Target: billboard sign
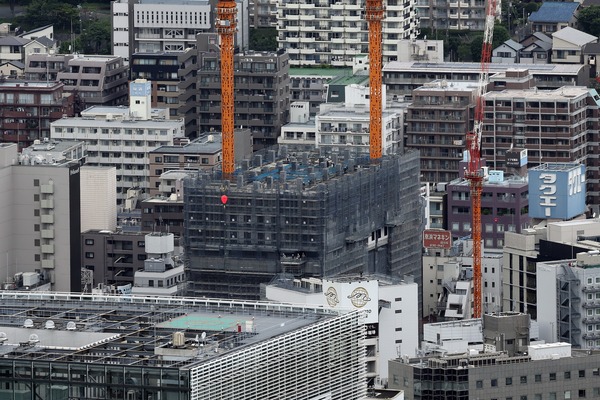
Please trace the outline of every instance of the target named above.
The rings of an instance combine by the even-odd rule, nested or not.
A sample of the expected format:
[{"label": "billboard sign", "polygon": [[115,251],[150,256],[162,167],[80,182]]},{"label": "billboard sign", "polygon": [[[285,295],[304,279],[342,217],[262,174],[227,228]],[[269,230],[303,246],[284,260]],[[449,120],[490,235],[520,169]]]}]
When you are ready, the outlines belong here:
[{"label": "billboard sign", "polygon": [[335,281],[323,280],[324,305],[336,309],[354,309],[363,310],[365,313],[364,323],[378,323],[378,316],[379,294],[378,295],[379,284],[377,280]]},{"label": "billboard sign", "polygon": [[452,246],[452,239],[451,232],[445,230],[437,229],[426,229],[423,233],[423,248],[437,248],[450,249]]},{"label": "billboard sign", "polygon": [[567,220],[584,213],[586,209],[585,204],[586,193],[585,178],[585,165],[573,163],[547,163],[529,170],[528,174],[529,184],[529,217],[546,219],[546,218]]},{"label": "billboard sign", "polygon": [[509,167],[518,168],[527,165],[528,159],[527,149],[513,149],[506,152],[506,166]]}]

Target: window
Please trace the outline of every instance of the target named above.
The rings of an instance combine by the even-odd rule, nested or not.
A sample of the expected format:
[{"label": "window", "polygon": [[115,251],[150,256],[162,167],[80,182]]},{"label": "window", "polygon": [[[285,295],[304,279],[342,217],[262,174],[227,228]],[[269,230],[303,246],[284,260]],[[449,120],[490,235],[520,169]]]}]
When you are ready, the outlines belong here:
[{"label": "window", "polygon": [[85,239],[85,244],[88,245],[94,245],[94,239]]},{"label": "window", "polygon": [[34,179],[33,182],[34,187],[38,187],[40,184],[40,183],[39,179]]},{"label": "window", "polygon": [[40,230],[40,225],[38,224],[34,224],[34,230],[35,232],[39,232]]},{"label": "window", "polygon": [[154,287],[154,280],[149,280],[148,284],[150,288],[151,287]]},{"label": "window", "polygon": [[536,374],[535,377],[535,382],[540,382],[542,381],[541,374]]},{"label": "window", "polygon": [[593,376],[600,376],[600,368],[593,368],[592,371]]},{"label": "window", "polygon": [[564,399],[571,399],[571,392],[572,391],[568,390],[564,392]]},{"label": "window", "polygon": [[549,376],[549,380],[552,381],[556,381],[556,373],[550,373]]},{"label": "window", "polygon": [[491,379],[491,387],[496,387],[498,386],[498,382],[496,378],[492,378],[494,379]]},{"label": "window", "polygon": [[585,378],[585,370],[579,370],[578,376],[581,378]]},{"label": "window", "polygon": [[527,376],[520,376],[520,383],[522,384],[526,384],[527,382]]},{"label": "window", "polygon": [[143,247],[141,248],[145,247],[145,241],[138,241],[137,244],[138,247]]},{"label": "window", "polygon": [[505,382],[506,386],[508,386],[512,385],[512,377],[506,377]]},{"label": "window", "polygon": [[146,260],[147,256],[146,254],[138,254],[137,257],[137,259],[141,261]]},{"label": "window", "polygon": [[476,388],[478,389],[482,389],[483,387],[483,381],[481,380],[477,380],[476,383]]},{"label": "window", "polygon": [[40,260],[41,259],[39,254],[35,254],[34,258],[36,262],[39,262]]},{"label": "window", "polygon": [[578,392],[578,397],[581,398],[585,398],[586,396],[586,390],[584,389],[579,389]]},{"label": "window", "polygon": [[564,379],[571,379],[571,372],[569,371],[565,371],[564,374]]},{"label": "window", "polygon": [[85,254],[85,258],[92,259],[94,258],[94,253],[92,252],[86,252]]},{"label": "window", "polygon": [[40,239],[34,239],[34,246],[39,247],[40,245]]}]

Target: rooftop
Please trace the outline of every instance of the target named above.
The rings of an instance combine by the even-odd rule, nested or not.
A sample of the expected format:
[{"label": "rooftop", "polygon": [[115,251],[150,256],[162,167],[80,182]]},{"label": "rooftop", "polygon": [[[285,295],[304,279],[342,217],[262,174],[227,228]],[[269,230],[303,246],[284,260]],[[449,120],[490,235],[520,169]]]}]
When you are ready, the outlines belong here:
[{"label": "rooftop", "polygon": [[328,77],[349,76],[353,76],[352,68],[308,68],[294,67],[289,69],[289,73],[290,77]]},{"label": "rooftop", "polygon": [[539,170],[546,171],[569,171],[582,165],[578,163],[563,163],[549,162],[530,168],[530,170],[539,171]]},{"label": "rooftop", "polygon": [[178,146],[161,146],[149,153],[174,154],[216,154],[222,152],[222,137],[220,133],[214,134],[206,134],[184,145]]},{"label": "rooftop", "polygon": [[568,22],[573,18],[576,11],[580,4],[577,2],[543,2],[540,8],[529,16],[528,20],[531,22],[551,22],[555,23],[564,22]]},{"label": "rooftop", "polygon": [[[232,351],[345,313],[318,306],[297,306],[266,302],[252,302],[199,298],[127,296],[55,293],[1,291],[0,296],[3,306],[0,312],[0,340],[4,340],[0,352],[5,358],[28,359],[33,358],[49,362],[63,360],[123,365],[186,367],[220,357]],[[184,351],[177,357],[162,357],[165,351],[177,352],[178,348]],[[178,334],[182,336],[181,347],[175,346]]]},{"label": "rooftop", "polygon": [[540,90],[536,88],[526,89],[507,89],[500,91],[492,91],[488,92],[484,95],[485,99],[505,98],[507,95],[512,98],[525,98],[528,100],[561,100],[565,101],[569,97],[587,96],[589,93],[589,89],[582,86],[564,86],[557,89],[547,90]]},{"label": "rooftop", "polygon": [[[423,72],[434,72],[455,73],[459,75],[467,73],[472,74],[479,74],[481,69],[480,63],[474,62],[469,63],[447,62],[433,63],[392,61],[384,65],[383,71],[389,71],[408,70],[414,73]],[[578,64],[521,64],[509,63],[503,64],[497,63],[493,63],[489,65],[490,76],[497,72],[501,72],[511,68],[528,69],[532,75],[541,74],[553,75],[576,74],[584,67]]]}]

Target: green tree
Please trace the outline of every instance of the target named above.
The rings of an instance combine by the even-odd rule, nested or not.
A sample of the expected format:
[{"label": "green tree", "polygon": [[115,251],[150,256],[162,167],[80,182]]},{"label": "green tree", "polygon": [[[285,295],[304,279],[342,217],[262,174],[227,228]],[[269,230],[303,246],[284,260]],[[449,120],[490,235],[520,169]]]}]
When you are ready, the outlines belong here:
[{"label": "green tree", "polygon": [[81,45],[81,50],[87,54],[111,54],[111,24],[109,20],[95,20],[87,22],[79,38]]},{"label": "green tree", "polygon": [[596,36],[600,36],[600,6],[590,6],[582,9],[579,13],[578,20],[581,30],[589,34]]},{"label": "green tree", "polygon": [[[499,25],[495,25],[494,28],[492,42],[492,49],[496,48],[506,41],[510,39],[510,36],[507,29],[503,26]],[[483,41],[484,35],[481,33],[473,37],[470,47],[471,51],[472,61],[481,61],[481,58],[483,46]]]},{"label": "green tree", "polygon": [[70,30],[72,26],[76,30],[79,19],[78,9],[70,4],[66,4],[57,0],[32,0],[30,4],[26,8],[25,15],[20,18],[19,21],[24,29],[27,30],[46,25],[53,24],[56,30],[65,32]]},{"label": "green tree", "polygon": [[256,51],[277,51],[277,32],[276,28],[256,28],[254,29],[250,29],[250,39],[249,48]]}]

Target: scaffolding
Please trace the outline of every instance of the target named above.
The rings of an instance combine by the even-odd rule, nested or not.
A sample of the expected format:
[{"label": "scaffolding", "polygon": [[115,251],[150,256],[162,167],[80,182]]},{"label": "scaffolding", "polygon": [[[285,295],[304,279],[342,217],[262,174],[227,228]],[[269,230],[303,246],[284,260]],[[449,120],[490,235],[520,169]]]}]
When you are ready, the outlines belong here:
[{"label": "scaffolding", "polygon": [[[222,180],[220,171],[202,171],[184,182],[185,247],[191,283],[191,296],[260,299],[260,283],[268,283],[277,273],[287,273],[299,277],[329,277],[350,273],[377,273],[399,277],[412,274],[417,282],[421,282],[420,235],[423,222],[419,197],[419,159],[417,151],[401,155],[385,155],[377,165],[371,164],[369,157],[347,150],[336,152],[334,148],[317,152],[291,152],[285,145],[255,153],[251,160],[245,160],[231,181]],[[220,198],[224,195],[228,197],[224,204]]]}]

